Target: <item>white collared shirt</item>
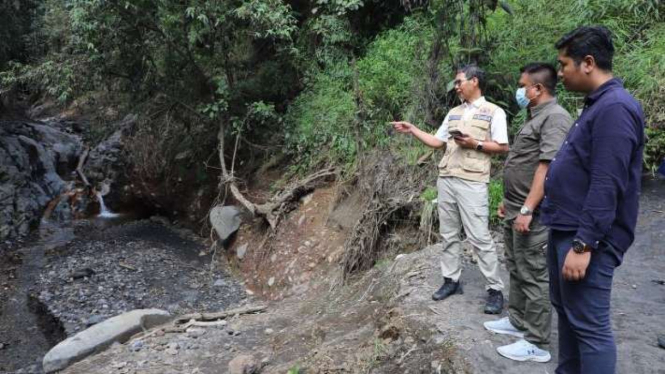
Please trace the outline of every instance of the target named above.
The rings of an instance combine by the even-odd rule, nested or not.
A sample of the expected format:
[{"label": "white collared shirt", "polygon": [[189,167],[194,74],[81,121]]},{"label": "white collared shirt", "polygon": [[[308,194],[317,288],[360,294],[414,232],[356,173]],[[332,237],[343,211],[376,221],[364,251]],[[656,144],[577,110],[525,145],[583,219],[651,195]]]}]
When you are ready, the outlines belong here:
[{"label": "white collared shirt", "polygon": [[[495,112],[490,123],[490,139],[499,144],[508,144],[508,139],[507,118],[503,109],[498,108]],[[486,100],[483,95],[472,103],[465,102],[461,105],[464,107],[463,120],[470,120],[480,107]],[[447,142],[450,137],[448,131],[449,113],[448,113],[434,136],[443,142]]]}]

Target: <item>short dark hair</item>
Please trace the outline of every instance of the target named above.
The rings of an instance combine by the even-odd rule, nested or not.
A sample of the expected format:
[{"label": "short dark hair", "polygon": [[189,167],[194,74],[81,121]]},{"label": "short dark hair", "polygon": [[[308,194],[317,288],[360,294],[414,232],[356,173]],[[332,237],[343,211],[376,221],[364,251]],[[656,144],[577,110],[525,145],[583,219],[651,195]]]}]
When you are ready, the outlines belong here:
[{"label": "short dark hair", "polygon": [[565,49],[566,55],[572,58],[576,65],[580,64],[585,56],[593,56],[596,64],[599,68],[608,71],[612,71],[612,61],[614,52],[614,48],[610,31],[606,28],[602,26],[582,26],[568,33],[556,42],[555,47],[560,50]]},{"label": "short dark hair", "polygon": [[540,62],[533,62],[535,63],[530,63],[524,66],[520,69],[520,73],[525,73],[529,75],[532,79],[534,83],[538,83],[544,86],[547,91],[552,95],[556,95],[557,73],[555,68],[552,64]]},{"label": "short dark hair", "polygon": [[469,80],[475,78],[478,80],[479,87],[481,91],[484,91],[486,82],[486,74],[484,70],[479,67],[475,64],[470,64],[462,66],[457,69],[457,73],[461,72],[465,74],[466,79]]}]

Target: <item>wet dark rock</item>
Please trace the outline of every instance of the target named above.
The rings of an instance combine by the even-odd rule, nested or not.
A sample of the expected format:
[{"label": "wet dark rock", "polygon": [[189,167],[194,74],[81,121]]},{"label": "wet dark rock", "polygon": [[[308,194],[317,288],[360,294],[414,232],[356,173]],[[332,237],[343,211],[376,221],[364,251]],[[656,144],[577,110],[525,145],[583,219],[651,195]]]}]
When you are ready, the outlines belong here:
[{"label": "wet dark rock", "polygon": [[118,204],[128,204],[132,201],[131,191],[121,187],[130,185],[128,176],[126,172],[129,170],[129,164],[125,149],[125,141],[126,137],[131,131],[137,119],[137,115],[128,115],[120,122],[111,126],[118,129],[116,132],[93,148],[90,152],[86,163],[84,167],[84,172],[90,181],[104,196],[106,204],[111,207]]},{"label": "wet dark rock", "polygon": [[75,280],[84,278],[88,278],[95,274],[94,270],[93,270],[89,268],[84,268],[76,270],[72,273],[71,277]]},{"label": "wet dark rock", "polygon": [[63,193],[71,179],[83,147],[80,137],[67,133],[62,125],[56,122],[46,123],[19,121],[0,121],[0,241],[26,235],[39,221],[42,213],[48,203]]}]

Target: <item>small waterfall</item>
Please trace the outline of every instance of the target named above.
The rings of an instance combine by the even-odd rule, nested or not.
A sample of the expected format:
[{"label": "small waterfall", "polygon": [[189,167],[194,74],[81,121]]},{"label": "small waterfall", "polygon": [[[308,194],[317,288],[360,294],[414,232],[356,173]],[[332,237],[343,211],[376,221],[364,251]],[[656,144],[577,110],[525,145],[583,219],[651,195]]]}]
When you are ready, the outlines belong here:
[{"label": "small waterfall", "polygon": [[119,216],[119,214],[111,212],[106,206],[104,202],[102,194],[98,191],[96,195],[100,204],[100,212],[99,217],[111,218]]}]

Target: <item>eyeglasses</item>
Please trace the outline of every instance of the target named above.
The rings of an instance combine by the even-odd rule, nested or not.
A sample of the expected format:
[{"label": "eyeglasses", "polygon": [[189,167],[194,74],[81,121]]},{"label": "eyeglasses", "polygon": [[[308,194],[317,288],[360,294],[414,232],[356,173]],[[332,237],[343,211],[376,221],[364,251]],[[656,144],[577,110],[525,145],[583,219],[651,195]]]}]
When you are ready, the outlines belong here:
[{"label": "eyeglasses", "polygon": [[467,79],[461,80],[457,79],[453,81],[453,85],[454,87],[461,86],[461,84],[469,80]]}]

